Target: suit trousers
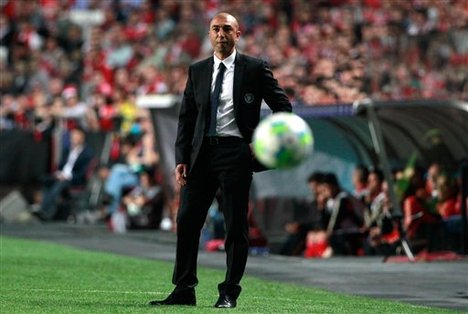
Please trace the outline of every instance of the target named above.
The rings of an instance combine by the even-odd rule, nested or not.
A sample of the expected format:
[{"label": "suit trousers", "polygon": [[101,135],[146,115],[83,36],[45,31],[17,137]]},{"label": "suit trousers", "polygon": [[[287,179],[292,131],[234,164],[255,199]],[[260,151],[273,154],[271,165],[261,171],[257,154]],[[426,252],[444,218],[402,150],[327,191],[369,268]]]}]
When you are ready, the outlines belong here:
[{"label": "suit trousers", "polygon": [[59,180],[52,176],[48,176],[42,179],[43,183],[42,195],[41,210],[41,214],[43,219],[48,220],[53,220],[56,215],[58,211],[58,207],[57,203],[61,195],[71,186],[71,182],[68,180]]},{"label": "suit trousers", "polygon": [[197,274],[197,262],[200,233],[206,219],[208,210],[219,188],[221,199],[220,207],[224,214],[226,231],[225,244],[227,270],[225,280],[218,285],[219,292],[237,298],[241,290],[240,282],[245,269],[248,253],[248,222],[247,218],[250,188],[252,179],[252,155],[248,144],[239,138],[228,138],[227,141],[214,142],[204,139],[199,155],[188,176],[187,183],[181,190],[180,206],[177,217],[177,243],[176,260],[173,277],[173,282],[176,286],[176,290],[182,290],[195,287],[198,283]]}]

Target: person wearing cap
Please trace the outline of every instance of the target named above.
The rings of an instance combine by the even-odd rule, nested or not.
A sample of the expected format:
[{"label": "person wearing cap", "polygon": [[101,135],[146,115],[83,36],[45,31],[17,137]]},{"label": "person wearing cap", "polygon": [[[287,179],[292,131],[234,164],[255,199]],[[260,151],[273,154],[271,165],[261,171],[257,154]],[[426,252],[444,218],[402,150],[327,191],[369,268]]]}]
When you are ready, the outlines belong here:
[{"label": "person wearing cap", "polygon": [[96,124],[97,119],[95,115],[86,103],[80,101],[77,89],[73,86],[66,86],[62,93],[62,97],[64,101],[64,105],[59,112],[59,116],[64,119],[67,129],[72,129],[77,126],[86,129],[88,129]]}]

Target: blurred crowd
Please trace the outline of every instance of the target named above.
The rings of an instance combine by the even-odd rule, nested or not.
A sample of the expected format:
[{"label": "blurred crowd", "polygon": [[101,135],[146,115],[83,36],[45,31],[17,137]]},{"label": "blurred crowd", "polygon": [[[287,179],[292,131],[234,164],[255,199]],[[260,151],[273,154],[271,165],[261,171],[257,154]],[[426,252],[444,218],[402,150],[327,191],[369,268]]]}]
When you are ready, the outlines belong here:
[{"label": "blurred crowd", "polygon": [[398,204],[392,203],[392,198],[382,171],[361,166],[356,167],[352,177],[354,191],[344,191],[333,173],[314,172],[307,180],[312,195],[309,200],[300,201],[295,205],[307,209],[307,214],[302,219],[288,222],[284,227],[288,235],[280,250],[280,254],[289,255],[300,255],[310,258],[324,258],[336,255],[378,255],[387,256],[405,254],[404,249],[409,249],[412,254],[447,251],[461,252],[462,226],[461,210],[462,206],[461,182],[460,177],[444,168],[438,163],[433,163],[426,169],[410,166],[403,170],[393,172],[396,189],[395,199]]},{"label": "blurred crowd", "polygon": [[[78,127],[87,132],[101,131],[111,135],[111,145],[104,164],[99,164],[92,170],[99,174],[107,198],[105,211],[109,217],[123,208],[134,225],[157,226],[161,217],[161,176],[158,170],[158,154],[154,150],[154,131],[147,111],[137,106],[138,98],[145,95],[170,94],[181,95],[185,87],[188,65],[212,54],[205,27],[216,12],[225,11],[233,13],[239,19],[242,35],[238,46],[242,52],[267,60],[280,83],[286,90],[294,106],[307,106],[348,103],[369,97],[379,100],[438,99],[468,100],[466,68],[468,64],[468,7],[464,0],[206,0],[5,0],[0,3],[0,130],[19,129],[34,131],[39,139],[58,130],[65,133]],[[354,197],[371,210],[356,212],[352,207],[354,198],[342,202],[341,197],[346,197],[333,175],[321,174],[310,178],[321,190],[316,199],[323,198],[320,205],[326,214],[304,229],[297,224],[288,225],[287,230],[308,243],[333,243],[335,253],[357,254],[365,250],[379,250],[372,246],[375,240],[363,245],[362,234],[374,240],[376,222],[370,202]],[[414,216],[424,217],[426,209],[411,214],[405,205],[402,229],[411,234],[410,226]],[[172,219],[177,208],[177,190],[165,201]],[[437,222],[453,209],[444,209],[437,198]],[[345,204],[349,207],[339,214],[332,214],[336,204]],[[343,224],[352,228],[338,236],[335,231]],[[387,197],[380,195],[381,207],[389,206]],[[320,246],[308,250],[311,256],[322,250]],[[65,166],[72,159],[68,154],[63,161]],[[175,227],[173,221],[168,223],[168,229]],[[436,206],[426,210],[434,212]],[[351,217],[341,217],[345,212]]]},{"label": "blurred crowd", "polygon": [[1,103],[0,108],[1,128],[30,128],[56,117],[75,117],[87,128],[94,130],[108,130],[115,127],[112,122],[115,117],[121,118],[120,130],[127,133],[138,116],[135,106],[137,97],[148,94],[181,94],[185,87],[187,65],[212,53],[206,36],[208,20],[218,11],[225,10],[238,16],[243,34],[239,46],[244,52],[267,60],[294,103],[306,105],[348,103],[368,97],[380,100],[400,100],[418,98],[437,98],[468,99],[466,68],[468,61],[468,9],[464,0],[421,0],[401,1],[371,0],[255,0],[249,1],[195,0],[102,0],[11,0],[0,3],[0,81]]}]

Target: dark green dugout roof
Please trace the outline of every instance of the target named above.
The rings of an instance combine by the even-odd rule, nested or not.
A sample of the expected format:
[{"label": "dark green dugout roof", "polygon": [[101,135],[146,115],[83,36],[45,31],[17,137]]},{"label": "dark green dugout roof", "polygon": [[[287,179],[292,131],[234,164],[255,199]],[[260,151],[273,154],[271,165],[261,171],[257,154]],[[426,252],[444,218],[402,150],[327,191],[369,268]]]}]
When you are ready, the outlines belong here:
[{"label": "dark green dugout roof", "polygon": [[[413,153],[417,153],[421,162],[428,163],[433,159],[442,158],[442,161],[455,163],[468,156],[468,104],[463,102],[445,101],[411,101],[407,102],[377,102],[373,104],[381,124],[387,151],[391,160],[397,164],[405,161]],[[314,133],[316,141],[316,149],[339,154],[346,151],[342,158],[347,159],[347,154],[352,151],[351,155],[356,157],[365,164],[379,162],[375,156],[366,113],[367,104],[345,104],[341,105],[311,106],[299,106],[294,108],[294,112],[304,118],[310,125]]]}]

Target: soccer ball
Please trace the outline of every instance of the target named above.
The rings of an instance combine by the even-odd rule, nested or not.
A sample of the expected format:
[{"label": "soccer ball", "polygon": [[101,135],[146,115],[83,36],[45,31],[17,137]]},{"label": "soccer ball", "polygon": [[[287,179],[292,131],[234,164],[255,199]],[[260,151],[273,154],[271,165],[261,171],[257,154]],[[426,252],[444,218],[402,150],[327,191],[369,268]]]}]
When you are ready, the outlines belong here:
[{"label": "soccer ball", "polygon": [[271,168],[277,168],[281,169],[290,168],[298,165],[312,152],[313,146],[313,135],[311,130],[305,121],[294,113],[280,112],[271,115],[263,119],[256,128],[253,135],[253,150],[256,157],[264,166]]}]

